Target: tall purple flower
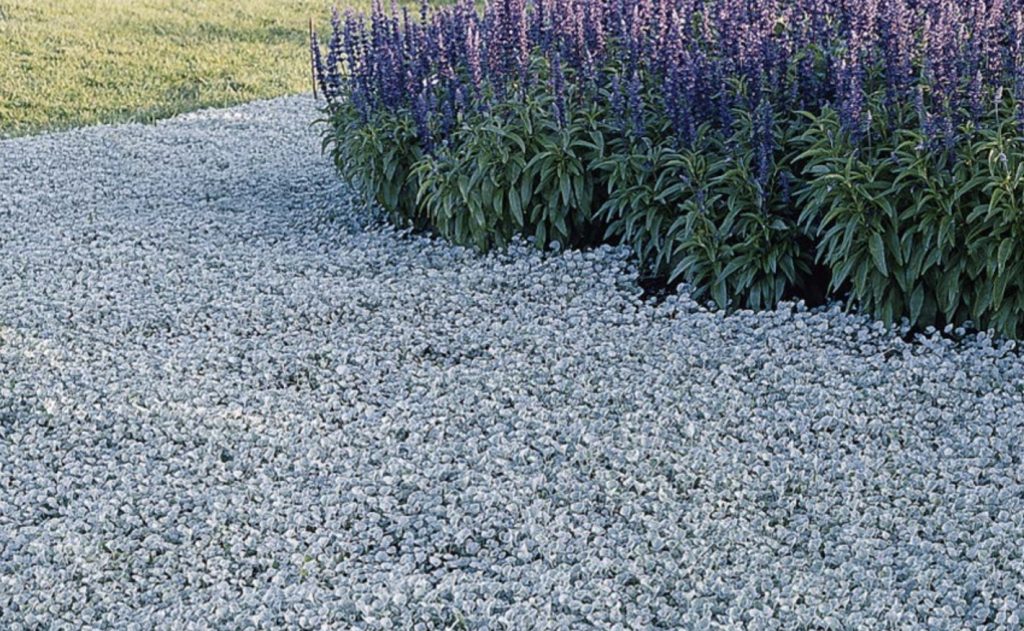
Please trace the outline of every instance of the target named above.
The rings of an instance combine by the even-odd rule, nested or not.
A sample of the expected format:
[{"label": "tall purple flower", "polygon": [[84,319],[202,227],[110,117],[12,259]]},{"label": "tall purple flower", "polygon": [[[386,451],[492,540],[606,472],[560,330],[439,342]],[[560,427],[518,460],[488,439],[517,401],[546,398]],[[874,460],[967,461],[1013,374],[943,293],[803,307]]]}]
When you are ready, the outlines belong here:
[{"label": "tall purple flower", "polygon": [[317,33],[315,31],[311,33],[310,52],[311,50],[311,62],[315,81],[321,92],[326,98],[328,94],[324,64]]},{"label": "tall purple flower", "polygon": [[865,101],[863,78],[865,74],[859,55],[852,53],[847,55],[841,60],[837,74],[838,92],[838,106],[841,124],[843,128],[855,142],[859,139],[862,132]]},{"label": "tall purple flower", "polygon": [[991,31],[997,26],[992,21],[993,14],[1001,13],[1002,0],[992,0],[990,7],[987,2],[974,2],[964,9],[963,26],[967,32],[961,55],[960,67],[962,75],[969,79],[966,89],[966,100],[972,119],[977,120],[983,115],[986,83],[985,71],[989,68],[990,61],[989,57],[996,57],[996,51],[991,50]]},{"label": "tall purple flower", "polygon": [[553,106],[556,119],[560,127],[565,126],[566,118],[565,81],[562,69],[560,55],[556,51],[551,60],[551,87],[553,98]]},{"label": "tall purple flower", "polygon": [[340,16],[336,7],[332,11],[331,23],[332,27],[332,35],[328,44],[328,53],[325,66],[325,74],[323,82],[324,93],[326,98],[332,101],[340,96],[342,80],[339,67],[343,59],[342,43],[343,35],[343,30]]},{"label": "tall purple flower", "polygon": [[662,77],[661,88],[663,105],[677,140],[680,144],[689,145],[694,140],[696,125],[694,111],[696,103],[696,86],[699,72],[695,64],[693,55],[686,47],[685,33],[679,21],[673,18],[671,30],[666,33],[660,46],[661,50],[658,61]]},{"label": "tall purple flower", "polygon": [[919,85],[915,92],[915,99],[914,104],[915,110],[921,130],[926,137],[930,137],[933,132],[933,120],[931,115],[925,102],[924,91],[924,87]]},{"label": "tall purple flower", "polygon": [[519,78],[526,66],[528,49],[527,19],[524,0],[496,0],[487,7],[492,17],[489,24],[492,30],[488,34],[488,46],[494,52],[489,55],[489,62],[496,81],[505,82]]},{"label": "tall purple flower", "polygon": [[1013,70],[1011,80],[1013,84],[1017,116],[1020,130],[1024,130],[1024,7],[1020,7],[1014,16],[1012,33],[1014,34],[1012,56]]},{"label": "tall purple flower", "polygon": [[483,77],[482,71],[481,54],[482,43],[480,38],[479,27],[475,19],[471,19],[467,25],[466,43],[467,51],[467,55],[466,60],[474,96],[478,96],[480,91]]},{"label": "tall purple flower", "polygon": [[789,172],[784,170],[779,173],[779,198],[783,205],[788,207],[791,202],[791,176]]},{"label": "tall purple flower", "polygon": [[351,13],[346,16],[343,33],[343,55],[344,63],[349,79],[352,80],[358,76],[360,60],[363,51],[358,50],[358,37],[356,32],[358,27],[356,20]]},{"label": "tall purple flower", "polygon": [[912,77],[911,61],[913,53],[912,15],[906,0],[887,0],[882,5],[879,18],[879,35],[882,47],[886,76],[887,99],[891,106],[906,96]]},{"label": "tall purple flower", "polygon": [[767,197],[769,183],[774,166],[773,161],[773,154],[775,146],[774,129],[774,113],[769,99],[763,99],[755,111],[754,131],[757,150],[757,183],[762,199]]},{"label": "tall purple flower", "polygon": [[585,3],[586,43],[587,49],[598,59],[602,58],[605,52],[606,43],[605,24],[605,17],[606,5],[601,2],[596,3],[592,2]]},{"label": "tall purple flower", "polygon": [[458,83],[454,81],[450,83],[441,107],[441,116],[439,133],[442,141],[446,140],[454,128],[457,114],[459,96],[458,94],[461,87]]},{"label": "tall purple flower", "polygon": [[860,0],[859,5],[847,16],[846,27],[848,31],[847,49],[840,62],[838,76],[838,99],[841,120],[845,129],[856,142],[864,132],[864,116],[866,81],[866,65],[869,61],[869,54],[876,35],[876,23],[878,12],[878,0]]},{"label": "tall purple flower", "polygon": [[417,134],[420,145],[424,151],[429,153],[433,151],[433,141],[430,129],[429,118],[430,107],[425,96],[421,93],[415,98],[413,110],[413,115],[417,130]]},{"label": "tall purple flower", "polygon": [[639,72],[634,70],[627,89],[628,95],[628,101],[631,118],[631,124],[633,133],[638,136],[642,136],[645,134],[646,126],[643,93],[643,84]]},{"label": "tall purple flower", "polygon": [[318,90],[329,99],[347,98],[364,112],[386,109],[415,114],[424,107],[437,113],[428,126],[435,142],[468,105],[483,108],[545,88],[536,84],[541,58],[550,62],[548,79],[559,121],[567,117],[567,86],[590,94],[606,89],[611,113],[624,129],[643,134],[651,121],[664,119],[679,142],[688,143],[704,123],[729,133],[737,107],[763,118],[798,109],[815,110],[830,104],[840,111],[843,127],[855,141],[862,139],[870,113],[868,101],[884,90],[886,107],[893,112],[913,107],[919,93],[921,123],[932,142],[947,147],[967,114],[983,118],[998,87],[1013,95],[1024,123],[1024,0],[486,0],[482,17],[477,14],[472,0],[460,0],[432,10],[422,1],[419,21],[405,10],[386,13],[380,0],[375,0],[367,22],[334,13],[326,60],[311,52]]},{"label": "tall purple flower", "polygon": [[925,68],[932,92],[932,100],[944,110],[955,105],[960,74],[958,70],[959,35],[958,10],[953,3],[939,2],[931,6],[928,14],[924,32],[925,44]]},{"label": "tall purple flower", "polygon": [[625,130],[625,104],[624,91],[621,80],[618,74],[614,74],[611,78],[609,94],[609,105],[612,113],[612,117],[620,131]]}]

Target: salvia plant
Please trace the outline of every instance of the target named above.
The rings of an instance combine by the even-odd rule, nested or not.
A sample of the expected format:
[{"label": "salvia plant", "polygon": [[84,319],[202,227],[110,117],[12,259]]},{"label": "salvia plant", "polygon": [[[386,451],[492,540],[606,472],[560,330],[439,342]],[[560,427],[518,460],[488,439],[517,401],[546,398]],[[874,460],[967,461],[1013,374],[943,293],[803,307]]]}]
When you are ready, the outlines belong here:
[{"label": "salvia plant", "polygon": [[310,44],[318,91],[325,97],[326,143],[343,175],[389,212],[396,222],[436,231],[452,240],[484,249],[503,245],[516,235],[581,247],[604,240],[629,244],[651,273],[689,283],[701,295],[725,308],[766,308],[783,298],[818,294],[824,276],[828,292],[885,320],[919,326],[970,323],[1014,336],[1024,334],[1024,219],[1021,215],[1024,131],[1024,0],[488,0],[462,0],[417,11],[375,4],[369,15],[334,12],[330,37]]}]

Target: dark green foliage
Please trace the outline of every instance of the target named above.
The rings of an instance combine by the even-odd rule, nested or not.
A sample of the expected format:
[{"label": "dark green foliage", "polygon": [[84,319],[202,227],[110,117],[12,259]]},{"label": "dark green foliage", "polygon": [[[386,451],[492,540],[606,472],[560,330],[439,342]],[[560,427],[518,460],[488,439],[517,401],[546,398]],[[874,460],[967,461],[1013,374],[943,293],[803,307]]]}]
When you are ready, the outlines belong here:
[{"label": "dark green foliage", "polygon": [[[812,243],[798,226],[787,188],[795,189],[798,184],[782,154],[771,157],[769,174],[763,188],[758,178],[758,140],[753,132],[751,117],[737,110],[734,134],[724,139],[704,127],[699,130],[695,142],[689,148],[679,148],[672,140],[653,146],[646,142],[623,141],[597,167],[608,177],[609,197],[601,212],[609,222],[608,234],[634,246],[638,258],[646,263],[657,273],[692,284],[698,297],[710,297],[721,307],[747,307],[757,309],[773,306],[787,294],[800,291],[809,280],[813,253]],[[776,146],[784,146],[782,126],[775,125],[771,132],[779,137]]]},{"label": "dark green foliage", "polygon": [[419,182],[418,205],[440,233],[458,243],[476,246],[481,249],[505,245],[516,234],[535,236],[537,245],[557,242],[568,245],[583,245],[594,242],[592,225],[596,183],[588,163],[600,140],[596,112],[579,111],[566,126],[559,125],[553,116],[550,97],[540,92],[522,102],[511,102],[476,116],[462,124],[453,134],[450,141],[433,155],[424,154],[415,166],[414,173]]},{"label": "dark green foliage", "polygon": [[1024,187],[1024,144],[1012,118],[1000,119],[994,111],[975,123],[964,123],[953,147],[934,146],[920,131],[910,112],[897,112],[894,121],[881,105],[881,97],[873,99],[870,138],[855,145],[841,132],[837,114],[828,108],[819,116],[808,116],[813,121],[799,140],[805,150],[799,158],[806,161],[806,183],[799,194],[803,225],[816,233],[818,257],[832,270],[832,291],[848,288],[853,301],[889,324],[906,316],[913,326],[960,324],[969,321],[984,329],[991,328],[1010,336],[1024,335],[1024,264],[1019,255],[1024,244]]},{"label": "dark green foliage", "polygon": [[396,225],[422,228],[427,225],[425,216],[416,204],[418,185],[413,168],[423,155],[411,115],[382,112],[365,122],[350,104],[345,103],[330,114],[330,132],[324,137],[324,149],[329,151],[336,166],[349,183],[383,208]]}]

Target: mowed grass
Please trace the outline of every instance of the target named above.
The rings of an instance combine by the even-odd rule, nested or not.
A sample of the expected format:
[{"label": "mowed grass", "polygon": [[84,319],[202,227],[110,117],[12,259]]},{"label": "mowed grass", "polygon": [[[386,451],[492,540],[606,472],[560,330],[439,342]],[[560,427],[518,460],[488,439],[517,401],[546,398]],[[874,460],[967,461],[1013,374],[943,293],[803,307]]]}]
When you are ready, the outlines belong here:
[{"label": "mowed grass", "polygon": [[[311,90],[308,44],[309,18],[313,17],[321,34],[327,31],[332,0],[0,0],[0,136],[13,136],[103,122],[150,121],[203,107],[220,106]],[[367,10],[371,0],[338,0],[339,9]]]}]

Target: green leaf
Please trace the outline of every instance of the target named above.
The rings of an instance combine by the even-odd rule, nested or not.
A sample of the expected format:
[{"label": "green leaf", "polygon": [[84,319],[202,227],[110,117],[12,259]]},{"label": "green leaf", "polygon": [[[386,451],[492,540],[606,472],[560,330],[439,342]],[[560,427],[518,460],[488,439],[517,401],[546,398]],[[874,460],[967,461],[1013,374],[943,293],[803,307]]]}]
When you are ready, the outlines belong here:
[{"label": "green leaf", "polygon": [[887,325],[891,325],[894,320],[894,306],[891,299],[886,299],[881,305],[879,312],[879,318]]},{"label": "green leaf", "polygon": [[556,228],[563,238],[567,238],[570,236],[568,228],[566,224],[564,214],[560,213],[556,215],[554,222]]},{"label": "green leaf", "polygon": [[583,208],[583,203],[582,203],[586,196],[585,192],[586,184],[585,180],[583,176],[578,176],[573,179],[573,190],[576,203],[581,210],[589,211],[589,208]]},{"label": "green leaf", "polygon": [[960,282],[959,271],[954,268],[950,268],[943,276],[941,282],[941,290],[943,291],[944,305],[944,313],[947,319],[951,319],[960,301],[960,290],[959,286]]},{"label": "green leaf", "polygon": [[725,309],[728,303],[727,296],[727,290],[724,278],[715,282],[712,287],[712,296],[713,298],[720,308]]},{"label": "green leaf", "polygon": [[911,295],[909,303],[910,309],[910,322],[911,326],[916,325],[920,316],[924,301],[925,294],[923,285],[918,284],[915,288]]},{"label": "green leaf", "polygon": [[1014,244],[1012,240],[1006,237],[1000,244],[998,251],[997,261],[998,263],[998,273],[1002,274],[1003,270],[1005,269],[1006,263],[1012,252]]},{"label": "green leaf", "polygon": [[524,168],[524,171],[531,172],[539,162],[548,158],[552,156],[552,152],[548,151],[543,151],[538,153],[528,162]]},{"label": "green leaf", "polygon": [[853,279],[854,289],[857,295],[861,297],[869,293],[869,288],[867,282],[868,274],[871,268],[870,264],[865,261],[863,265],[858,265]]},{"label": "green leaf", "polygon": [[1003,304],[1005,294],[1011,275],[1009,274],[1001,274],[996,276],[992,284],[992,308],[996,309],[1000,309]]},{"label": "green leaf", "polygon": [[500,189],[496,189],[493,198],[493,209],[495,217],[501,218],[504,213],[504,195]]},{"label": "green leaf", "polygon": [[469,205],[473,219],[480,228],[485,228],[487,224],[486,217],[479,200],[477,197],[471,197]]},{"label": "green leaf", "polygon": [[519,228],[524,225],[524,217],[519,193],[514,187],[509,189],[508,193],[509,205],[510,210]]},{"label": "green leaf", "polygon": [[572,203],[571,181],[570,177],[566,175],[559,178],[560,189],[563,202],[566,207],[571,207]]},{"label": "green leaf", "polygon": [[741,256],[735,258],[726,265],[719,278],[724,282],[727,279],[734,273],[745,265],[747,265],[749,260],[749,256]]},{"label": "green leaf", "polygon": [[885,250],[881,234],[874,232],[869,239],[869,249],[876,266],[883,276],[888,277],[889,273],[888,268],[886,263]]},{"label": "green leaf", "polygon": [[531,202],[533,191],[533,178],[525,174],[520,181],[519,195],[522,208],[528,208]]}]

